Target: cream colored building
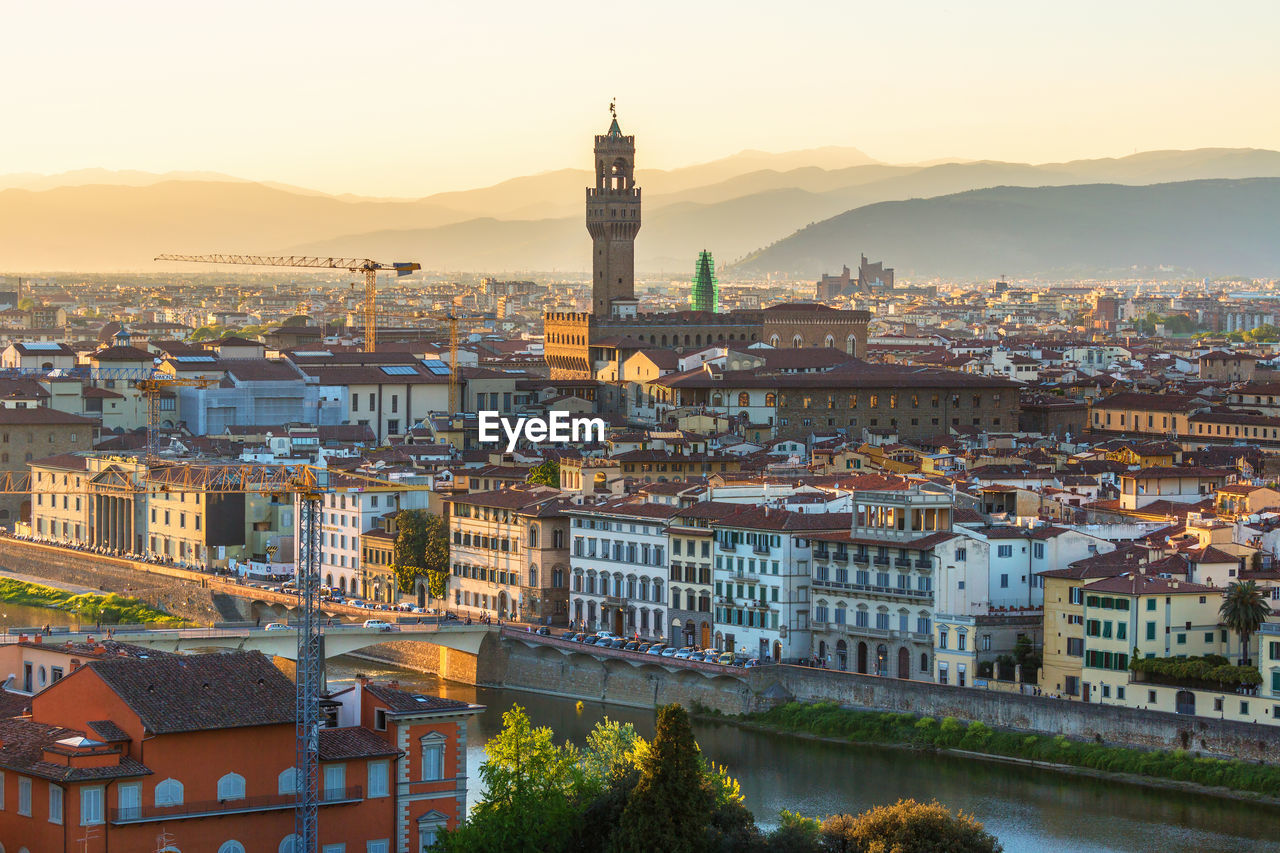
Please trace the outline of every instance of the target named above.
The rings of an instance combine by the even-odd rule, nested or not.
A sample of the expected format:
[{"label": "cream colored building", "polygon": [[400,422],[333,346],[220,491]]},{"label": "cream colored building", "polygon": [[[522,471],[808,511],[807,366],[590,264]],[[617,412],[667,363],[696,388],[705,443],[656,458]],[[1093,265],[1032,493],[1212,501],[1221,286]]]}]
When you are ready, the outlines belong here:
[{"label": "cream colored building", "polygon": [[1209,654],[1230,655],[1231,634],[1219,626],[1218,612],[1222,601],[1222,589],[1153,574],[1138,569],[1087,584],[1083,590],[1084,651],[1082,672],[1083,694],[1088,700],[1102,703],[1127,704],[1134,701],[1130,694],[1133,689],[1145,689],[1145,684],[1130,684],[1130,656],[1136,654],[1146,657],[1199,656]]},{"label": "cream colored building", "polygon": [[565,624],[568,619],[569,574],[568,519],[563,513],[559,490],[540,486],[511,488],[458,496],[448,500],[451,573],[447,604],[462,615],[529,621],[545,624]]}]

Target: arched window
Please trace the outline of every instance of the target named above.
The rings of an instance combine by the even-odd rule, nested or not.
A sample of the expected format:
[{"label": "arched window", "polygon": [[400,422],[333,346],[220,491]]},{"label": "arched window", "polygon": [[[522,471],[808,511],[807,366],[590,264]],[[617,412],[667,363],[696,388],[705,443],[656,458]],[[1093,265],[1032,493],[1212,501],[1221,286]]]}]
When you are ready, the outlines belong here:
[{"label": "arched window", "polygon": [[750,405],[750,397],[749,393],[744,391],[738,395],[738,406],[742,407],[746,407]]},{"label": "arched window", "polygon": [[181,782],[171,777],[157,784],[155,791],[155,804],[157,807],[182,805],[184,788]]},{"label": "arched window", "polygon": [[218,849],[218,853],[245,853],[245,848],[237,841],[232,840],[223,843]]},{"label": "arched window", "polygon": [[775,393],[770,392],[766,394],[765,399],[765,406],[769,408],[775,407],[777,403],[777,397]]},{"label": "arched window", "polygon": [[834,348],[835,340],[833,335],[828,334],[824,340],[824,346],[828,348]]},{"label": "arched window", "polygon": [[538,587],[538,567],[535,565],[531,565],[529,569],[529,587]]},{"label": "arched window", "polygon": [[775,334],[770,337],[769,341],[769,345],[774,348],[778,348],[780,345],[780,337]]},{"label": "arched window", "polygon": [[653,584],[653,592],[652,601],[659,602],[663,601],[662,582],[660,579],[654,579]]},{"label": "arched window", "polygon": [[219,801],[243,799],[245,795],[245,778],[233,772],[220,777],[217,784],[217,797]]},{"label": "arched window", "polygon": [[294,767],[287,768],[278,775],[278,794],[283,795],[293,794],[297,792],[297,769]]},{"label": "arched window", "polygon": [[803,344],[803,339],[799,334],[793,335],[792,344],[792,348],[801,348]]},{"label": "arched window", "polygon": [[282,840],[278,846],[277,853],[295,853],[296,849],[296,836],[291,834]]},{"label": "arched window", "polygon": [[528,530],[528,546],[531,548],[535,548],[539,547],[539,527],[535,524],[530,524]]},{"label": "arched window", "polygon": [[856,345],[857,339],[855,335],[851,334],[847,336],[846,345],[846,350],[849,355],[857,355],[856,350]]}]

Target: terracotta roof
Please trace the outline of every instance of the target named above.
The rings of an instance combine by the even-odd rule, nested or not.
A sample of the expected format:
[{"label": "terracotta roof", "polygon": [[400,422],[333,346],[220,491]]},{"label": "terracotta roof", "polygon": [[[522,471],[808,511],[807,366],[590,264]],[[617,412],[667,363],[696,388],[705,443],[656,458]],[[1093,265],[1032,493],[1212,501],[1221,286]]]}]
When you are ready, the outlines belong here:
[{"label": "terracotta roof", "polygon": [[360,726],[353,727],[323,728],[319,730],[319,759],[324,762],[367,757],[398,756],[401,752],[373,732]]},{"label": "terracotta roof", "polygon": [[90,661],[85,665],[125,702],[150,732],[157,734],[294,723],[296,688],[263,654],[256,652],[237,652],[222,654],[153,657],[145,659],[119,658]]},{"label": "terracotta roof", "polygon": [[391,714],[417,714],[433,712],[454,712],[476,707],[465,702],[403,690],[389,685],[370,683],[361,688],[367,693],[387,705]]},{"label": "terracotta roof", "polygon": [[1156,575],[1130,571],[1117,576],[1096,581],[1085,586],[1091,592],[1109,592],[1136,595],[1165,594],[1196,594],[1219,593],[1220,589],[1214,587],[1192,583],[1174,578],[1164,578]]},{"label": "terracotta roof", "polygon": [[[99,766],[70,766],[45,760],[45,752],[68,752],[58,741],[77,736],[85,736],[84,732],[36,722],[27,717],[0,720],[0,766],[28,775],[59,782],[135,777],[149,775],[152,771],[144,765],[129,757],[120,756],[117,761]],[[119,753],[118,748],[104,746],[101,750],[113,756]]]},{"label": "terracotta roof", "polygon": [[96,420],[42,406],[30,408],[14,408],[0,407],[0,425],[98,425]]}]

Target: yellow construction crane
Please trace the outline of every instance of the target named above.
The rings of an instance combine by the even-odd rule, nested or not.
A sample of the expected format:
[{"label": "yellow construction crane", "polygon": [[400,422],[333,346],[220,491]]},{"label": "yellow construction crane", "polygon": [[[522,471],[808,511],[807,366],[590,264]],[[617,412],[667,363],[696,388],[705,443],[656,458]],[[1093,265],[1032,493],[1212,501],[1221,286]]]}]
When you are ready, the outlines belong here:
[{"label": "yellow construction crane", "polygon": [[365,278],[364,317],[364,352],[375,352],[377,272],[386,270],[394,272],[398,276],[407,275],[422,268],[418,262],[404,262],[382,263],[367,259],[347,258],[325,258],[301,256],[263,256],[212,254],[199,255],[161,254],[154,260],[205,263],[329,269],[344,269],[354,273],[363,273]]}]

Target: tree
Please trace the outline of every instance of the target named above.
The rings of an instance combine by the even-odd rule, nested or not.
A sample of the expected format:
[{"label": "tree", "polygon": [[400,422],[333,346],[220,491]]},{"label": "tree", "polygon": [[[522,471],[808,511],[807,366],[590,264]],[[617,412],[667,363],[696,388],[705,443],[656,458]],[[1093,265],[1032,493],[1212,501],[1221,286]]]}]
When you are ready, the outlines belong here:
[{"label": "tree", "polygon": [[1239,636],[1241,640],[1240,663],[1245,664],[1251,660],[1250,655],[1249,640],[1271,613],[1271,607],[1253,580],[1235,582],[1229,585],[1219,611],[1224,625]]},{"label": "tree", "polygon": [[530,470],[526,482],[533,484],[539,484],[556,488],[560,487],[559,464],[557,460],[552,459],[546,461]]},{"label": "tree", "polygon": [[479,772],[485,792],[484,798],[473,809],[467,824],[445,835],[436,848],[448,853],[544,853],[563,849],[581,818],[576,802],[583,779],[578,751],[570,745],[556,747],[551,728],[533,726],[525,710],[516,704],[503,715],[503,729],[486,744],[486,759]]},{"label": "tree", "polygon": [[639,768],[643,756],[648,753],[648,744],[637,732],[631,723],[621,723],[606,717],[592,729],[586,739],[586,745],[582,753],[582,768],[588,777],[606,783],[616,774],[624,771],[629,767]]},{"label": "tree", "polygon": [[412,591],[418,578],[426,575],[431,596],[436,599],[445,599],[449,574],[449,547],[448,532],[441,518],[419,509],[399,511],[396,516],[397,535],[393,548],[392,566],[400,591],[407,593]]},{"label": "tree", "polygon": [[711,817],[714,798],[704,777],[704,769],[692,731],[689,715],[681,706],[672,704],[659,708],[653,741],[639,779],[623,811],[618,831],[611,846],[614,853],[648,853],[654,849],[667,853],[698,853],[705,848],[703,843]]},{"label": "tree", "polygon": [[874,808],[853,818],[847,816],[833,816],[823,823],[824,850],[857,853],[999,853],[1003,849],[994,836],[987,832],[979,821],[962,812],[955,815],[935,801],[926,805],[912,800],[899,800],[896,804]]},{"label": "tree", "polygon": [[769,834],[767,841],[767,848],[770,853],[819,853],[821,822],[784,809],[779,815],[779,827]]}]

